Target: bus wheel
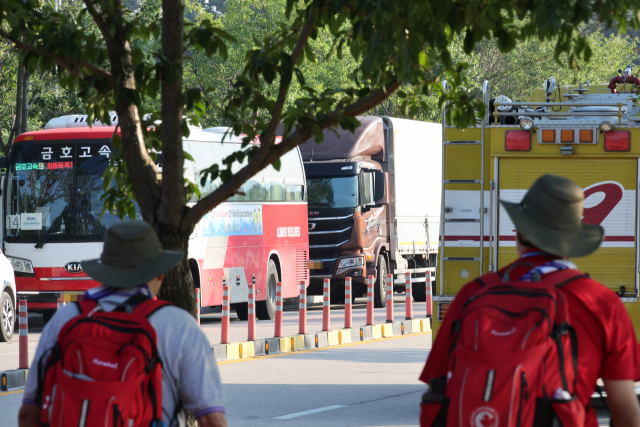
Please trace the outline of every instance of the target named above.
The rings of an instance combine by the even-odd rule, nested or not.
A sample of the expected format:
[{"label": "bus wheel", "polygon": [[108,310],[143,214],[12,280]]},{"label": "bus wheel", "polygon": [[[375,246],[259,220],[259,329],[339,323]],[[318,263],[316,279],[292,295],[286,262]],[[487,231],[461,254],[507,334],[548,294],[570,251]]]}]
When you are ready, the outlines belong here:
[{"label": "bus wheel", "polygon": [[0,313],[1,319],[0,324],[2,328],[2,332],[0,335],[0,341],[5,342],[10,341],[13,335],[16,320],[16,316],[15,307],[13,302],[8,292],[2,292],[2,297],[0,301]]},{"label": "bus wheel", "polygon": [[55,313],[55,310],[48,310],[42,312],[43,320],[45,325],[48,323]]},{"label": "bus wheel", "polygon": [[256,315],[259,320],[275,320],[276,302],[276,285],[278,281],[280,281],[276,266],[273,260],[269,260],[267,272],[266,295],[266,301],[256,301]]},{"label": "bus wheel", "polygon": [[234,304],[233,306],[239,319],[239,320],[244,321],[248,320],[248,303],[237,303],[239,304]]},{"label": "bus wheel", "polygon": [[376,280],[374,284],[374,307],[381,308],[386,306],[387,267],[385,257],[380,253],[379,260],[377,270],[377,276]]}]

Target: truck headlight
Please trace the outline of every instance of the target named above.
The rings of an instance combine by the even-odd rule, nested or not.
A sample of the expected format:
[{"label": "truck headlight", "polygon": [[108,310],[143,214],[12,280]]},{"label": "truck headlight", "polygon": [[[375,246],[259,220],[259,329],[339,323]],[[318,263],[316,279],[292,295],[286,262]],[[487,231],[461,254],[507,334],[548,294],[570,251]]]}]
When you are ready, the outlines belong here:
[{"label": "truck headlight", "polygon": [[15,272],[20,272],[34,274],[33,266],[31,261],[23,259],[11,257],[7,257],[11,263]]},{"label": "truck headlight", "polygon": [[353,268],[364,265],[363,264],[363,258],[361,257],[355,257],[351,258],[346,258],[342,259],[339,263],[338,268]]}]

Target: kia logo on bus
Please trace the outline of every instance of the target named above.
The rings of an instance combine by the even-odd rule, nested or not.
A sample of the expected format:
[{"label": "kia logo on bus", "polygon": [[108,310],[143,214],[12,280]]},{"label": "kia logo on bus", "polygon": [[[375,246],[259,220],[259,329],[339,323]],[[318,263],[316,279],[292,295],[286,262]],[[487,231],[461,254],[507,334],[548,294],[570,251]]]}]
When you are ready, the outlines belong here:
[{"label": "kia logo on bus", "polygon": [[71,262],[66,264],[64,268],[66,272],[73,273],[79,273],[83,272],[83,270],[80,262]]}]

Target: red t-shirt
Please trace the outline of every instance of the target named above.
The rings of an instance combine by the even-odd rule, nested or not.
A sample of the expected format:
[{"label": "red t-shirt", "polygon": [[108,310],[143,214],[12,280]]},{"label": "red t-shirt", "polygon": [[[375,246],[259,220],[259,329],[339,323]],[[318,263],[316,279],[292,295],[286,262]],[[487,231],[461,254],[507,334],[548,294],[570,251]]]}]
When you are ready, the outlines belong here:
[{"label": "red t-shirt", "polygon": [[[613,292],[594,280],[582,277],[559,288],[567,301],[569,309],[569,321],[576,330],[579,348],[577,397],[587,408],[585,427],[598,427],[596,413],[589,404],[591,396],[595,391],[597,378],[612,380],[640,380],[640,351],[631,320],[619,297]],[[431,379],[441,377],[447,374],[452,322],[459,317],[462,305],[477,291],[483,286],[473,280],[464,286],[453,301],[441,326],[420,378],[424,383],[429,383]],[[546,254],[531,256],[516,261],[529,263],[536,267],[559,257]],[[516,280],[532,269],[529,265],[516,266],[510,273],[511,280]],[[501,274],[510,266],[500,269]]]}]

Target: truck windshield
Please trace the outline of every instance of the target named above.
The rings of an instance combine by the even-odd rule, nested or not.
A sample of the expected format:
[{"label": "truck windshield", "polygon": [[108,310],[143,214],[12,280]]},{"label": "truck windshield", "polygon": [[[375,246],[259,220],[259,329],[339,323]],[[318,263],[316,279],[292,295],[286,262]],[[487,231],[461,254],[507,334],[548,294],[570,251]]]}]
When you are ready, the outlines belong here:
[{"label": "truck windshield", "polygon": [[17,143],[12,150],[7,180],[5,235],[8,242],[39,242],[46,233],[48,242],[102,240],[107,227],[119,219],[107,212],[100,218],[103,205],[100,197],[103,192],[102,183],[102,175],[109,162],[111,148],[109,140],[69,141],[59,140],[47,142],[32,142]]},{"label": "truck windshield", "polygon": [[345,177],[307,178],[308,196],[308,207],[317,209],[328,208],[355,208],[358,204],[358,176],[347,176]]}]

